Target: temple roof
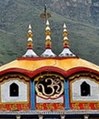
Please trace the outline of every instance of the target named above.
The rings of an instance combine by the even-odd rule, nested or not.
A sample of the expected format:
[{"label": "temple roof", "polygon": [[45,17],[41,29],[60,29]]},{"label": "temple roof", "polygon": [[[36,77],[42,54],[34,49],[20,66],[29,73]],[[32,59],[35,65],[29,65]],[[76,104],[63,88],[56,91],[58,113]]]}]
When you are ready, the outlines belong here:
[{"label": "temple roof", "polygon": [[65,23],[63,26],[63,51],[57,56],[53,53],[51,47],[52,49],[51,32],[50,25],[48,19],[46,23],[45,34],[45,51],[39,57],[33,50],[33,42],[32,38],[33,36],[32,29],[31,25],[29,25],[28,30],[28,35],[27,33],[28,38],[27,43],[27,49],[26,53],[22,57],[4,65],[0,67],[0,75],[11,72],[15,72],[27,74],[27,75],[32,76],[38,73],[46,71],[50,71],[60,73],[64,75],[67,75],[78,72],[85,71],[96,73],[98,76],[99,74],[99,66],[96,65],[90,62],[85,60],[78,57],[74,54],[72,52],[69,48],[70,47],[69,42],[68,36],[68,32]]},{"label": "temple roof", "polygon": [[[99,66],[98,66],[83,59],[79,58],[75,57],[77,58],[70,57],[72,58],[63,58],[59,57],[51,58],[41,58],[37,57],[39,58],[21,58],[13,61],[0,67],[0,75],[5,74],[3,73],[14,72],[24,73],[26,74],[31,73],[30,75],[35,75],[35,73],[38,73],[47,71],[51,72],[50,71],[64,74],[65,76],[64,72],[65,73],[67,74],[65,75],[70,75],[66,73],[74,73],[81,71],[86,71],[95,73],[99,75]],[[34,74],[33,73],[34,71]]]}]

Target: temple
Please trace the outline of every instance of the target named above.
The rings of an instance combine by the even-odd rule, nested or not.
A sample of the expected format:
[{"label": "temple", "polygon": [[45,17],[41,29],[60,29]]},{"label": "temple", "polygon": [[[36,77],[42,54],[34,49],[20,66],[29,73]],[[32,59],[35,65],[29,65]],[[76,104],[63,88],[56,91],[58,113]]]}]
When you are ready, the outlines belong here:
[{"label": "temple", "polygon": [[0,118],[21,119],[99,119],[99,66],[96,65],[77,56],[70,50],[70,48],[67,28],[65,23],[64,22],[63,29],[63,40],[62,38],[63,45],[63,49],[64,50],[60,51],[59,55],[56,55],[54,51],[52,51],[52,47],[51,30],[49,21],[47,19],[46,23],[45,32],[45,51],[39,56],[34,50],[33,35],[31,23],[28,28],[27,39],[27,49],[26,53],[23,54],[22,57],[18,58],[15,60],[0,67]]}]

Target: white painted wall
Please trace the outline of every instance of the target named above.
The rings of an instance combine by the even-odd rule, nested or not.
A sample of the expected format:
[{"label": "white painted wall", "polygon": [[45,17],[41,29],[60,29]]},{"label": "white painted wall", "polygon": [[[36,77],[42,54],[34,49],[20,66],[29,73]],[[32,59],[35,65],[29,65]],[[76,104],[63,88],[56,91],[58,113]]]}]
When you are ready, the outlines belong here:
[{"label": "white painted wall", "polygon": [[[73,101],[99,101],[99,83],[95,82],[93,79],[83,78],[84,77],[81,78],[74,81],[76,82],[71,83],[72,91],[72,97]],[[81,89],[80,91],[80,86],[85,80],[87,84],[88,83],[90,85],[90,89],[91,93],[90,91],[91,95],[89,96],[81,96],[81,91],[80,93]]]},{"label": "white painted wall", "polygon": [[64,97],[62,96],[56,99],[44,99],[40,97],[36,96],[36,103],[64,103]]},{"label": "white painted wall", "polygon": [[[27,97],[27,84],[26,84],[23,82],[21,82],[17,80],[10,80],[2,84],[0,88],[1,92],[1,97],[0,95],[1,99],[1,102],[14,102],[27,101],[28,100]],[[19,87],[19,96],[17,97],[10,97],[10,93],[9,90],[10,92],[9,87],[12,83],[16,83]]]}]

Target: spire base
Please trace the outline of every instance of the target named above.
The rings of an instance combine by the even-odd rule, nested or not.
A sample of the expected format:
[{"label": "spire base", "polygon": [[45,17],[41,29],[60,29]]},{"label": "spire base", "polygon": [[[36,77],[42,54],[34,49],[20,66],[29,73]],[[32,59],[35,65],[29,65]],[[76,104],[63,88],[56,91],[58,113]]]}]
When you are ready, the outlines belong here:
[{"label": "spire base", "polygon": [[63,50],[59,55],[59,57],[76,57],[76,55],[75,55],[71,52],[69,48],[64,48]]},{"label": "spire base", "polygon": [[25,57],[38,57],[38,55],[31,49],[27,49],[27,52],[22,56]]},{"label": "spire base", "polygon": [[56,56],[52,51],[51,49],[46,49],[42,54],[41,56],[44,57],[56,57]]}]

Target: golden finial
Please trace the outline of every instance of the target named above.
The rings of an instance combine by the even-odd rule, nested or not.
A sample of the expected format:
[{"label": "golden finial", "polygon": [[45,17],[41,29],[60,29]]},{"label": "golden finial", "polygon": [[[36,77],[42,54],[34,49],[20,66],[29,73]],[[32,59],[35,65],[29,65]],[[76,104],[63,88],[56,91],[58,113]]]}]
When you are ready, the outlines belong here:
[{"label": "golden finial", "polygon": [[46,49],[49,48],[50,50],[51,46],[51,39],[50,34],[51,36],[51,30],[49,25],[49,21],[47,19],[46,24],[45,32],[46,38],[45,45]]},{"label": "golden finial", "polygon": [[31,24],[29,24],[27,38],[28,36],[27,45],[27,49],[32,49],[33,47],[33,42],[32,38],[33,36]]},{"label": "golden finial", "polygon": [[43,52],[41,56],[44,57],[55,57],[56,56],[53,52],[51,48],[52,45],[51,40],[51,31],[49,21],[47,20],[46,22],[45,35],[46,36],[45,41],[46,39],[45,44],[45,48],[46,48],[44,52]]},{"label": "golden finial", "polygon": [[59,57],[75,57],[75,56],[71,51],[69,48],[69,41],[67,35],[68,37],[68,33],[67,28],[65,23],[63,26],[63,49],[61,53],[60,52]]},{"label": "golden finial", "polygon": [[38,57],[38,56],[33,50],[33,42],[32,38],[33,36],[31,24],[29,24],[28,29],[27,38],[28,36],[27,45],[27,50],[25,54],[24,53],[23,57]]},{"label": "golden finial", "polygon": [[68,33],[67,28],[65,23],[64,22],[63,29],[63,47],[65,48],[69,48],[69,41],[67,35],[68,37]]}]

